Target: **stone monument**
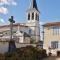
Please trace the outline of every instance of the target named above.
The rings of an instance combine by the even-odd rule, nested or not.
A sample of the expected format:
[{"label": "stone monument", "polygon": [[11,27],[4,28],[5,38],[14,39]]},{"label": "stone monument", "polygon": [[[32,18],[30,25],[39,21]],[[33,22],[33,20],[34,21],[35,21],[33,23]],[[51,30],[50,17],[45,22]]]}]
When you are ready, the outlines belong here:
[{"label": "stone monument", "polygon": [[16,50],[16,47],[14,39],[12,38],[13,30],[13,23],[15,23],[14,19],[13,21],[13,17],[12,15],[10,19],[9,17],[10,25],[10,36],[9,47],[8,52],[12,52]]}]

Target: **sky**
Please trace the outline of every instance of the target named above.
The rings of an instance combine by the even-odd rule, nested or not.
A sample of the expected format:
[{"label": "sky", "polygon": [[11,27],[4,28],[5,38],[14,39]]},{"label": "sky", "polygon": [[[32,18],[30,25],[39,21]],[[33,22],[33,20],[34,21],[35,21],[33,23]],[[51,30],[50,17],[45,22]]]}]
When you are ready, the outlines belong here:
[{"label": "sky", "polygon": [[[9,23],[8,19],[12,16],[14,16],[14,19],[16,23],[18,23],[21,22],[19,23],[26,22],[26,12],[28,9],[30,5],[31,0],[0,0],[0,25],[9,24]],[[40,21],[41,25],[40,26],[43,24],[49,22],[55,22],[60,21],[60,0],[35,0],[37,1],[37,5],[40,12],[41,13],[39,17],[40,17]],[[41,28],[42,27],[40,27],[40,28]]]},{"label": "sky", "polygon": [[[18,22],[26,22],[26,12],[28,9],[30,5],[30,1],[32,0],[0,0],[0,25],[6,24],[10,24],[9,23],[8,19],[12,16],[14,16],[15,21]],[[40,12],[41,12],[40,16],[40,20],[41,24],[44,23],[49,22],[53,22],[60,21],[60,0],[35,0],[37,1],[37,5]]]}]

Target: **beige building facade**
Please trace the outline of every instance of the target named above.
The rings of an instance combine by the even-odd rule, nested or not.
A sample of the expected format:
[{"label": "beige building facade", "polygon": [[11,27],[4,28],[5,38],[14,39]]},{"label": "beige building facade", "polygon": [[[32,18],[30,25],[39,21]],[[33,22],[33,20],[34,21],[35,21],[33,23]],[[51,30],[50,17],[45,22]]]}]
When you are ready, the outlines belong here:
[{"label": "beige building facade", "polygon": [[[51,52],[52,54],[57,54],[57,51],[60,51],[60,22],[52,22],[52,23],[47,23],[43,25],[43,31],[44,33],[43,33],[43,38],[44,40],[43,40],[43,48],[47,50],[47,55],[50,51],[51,50]],[[49,50],[49,49],[51,49]]]}]

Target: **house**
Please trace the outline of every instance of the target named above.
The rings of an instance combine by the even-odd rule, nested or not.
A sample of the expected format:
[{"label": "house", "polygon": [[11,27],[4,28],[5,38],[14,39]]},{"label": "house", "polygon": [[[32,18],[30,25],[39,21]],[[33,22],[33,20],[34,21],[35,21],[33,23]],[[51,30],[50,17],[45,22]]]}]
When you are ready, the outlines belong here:
[{"label": "house", "polygon": [[47,50],[47,55],[51,49],[51,53],[53,54],[57,54],[57,51],[60,51],[60,22],[53,22],[51,23],[47,23],[43,25],[43,33],[44,31],[43,36],[44,40],[43,41],[43,48]]},{"label": "house", "polygon": [[[36,0],[31,0],[31,2],[29,6],[29,9],[26,11],[26,20],[28,21],[26,23],[15,23],[13,24],[13,33],[12,33],[12,38],[13,38],[13,40],[15,40],[16,48],[20,48],[20,47],[23,47],[27,45],[33,45],[33,44],[30,44],[30,38],[33,38],[35,40],[35,42],[37,42],[40,41],[40,25],[39,25],[39,14],[41,13],[39,11],[37,6]],[[3,25],[3,26],[0,26],[0,53],[5,53],[5,52],[8,52],[8,49],[9,49],[9,40],[10,40],[10,35],[11,33],[10,33],[10,25]],[[34,45],[35,46],[35,45]]]}]

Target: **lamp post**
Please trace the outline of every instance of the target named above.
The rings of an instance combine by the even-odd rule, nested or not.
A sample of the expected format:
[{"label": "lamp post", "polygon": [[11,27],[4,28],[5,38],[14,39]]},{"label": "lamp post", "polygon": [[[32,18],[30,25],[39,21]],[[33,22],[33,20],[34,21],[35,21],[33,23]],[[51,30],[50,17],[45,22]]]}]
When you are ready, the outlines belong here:
[{"label": "lamp post", "polygon": [[44,42],[44,33],[46,32],[42,31],[43,37],[43,44]]}]

